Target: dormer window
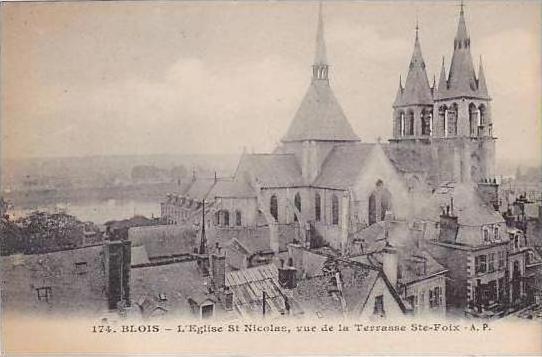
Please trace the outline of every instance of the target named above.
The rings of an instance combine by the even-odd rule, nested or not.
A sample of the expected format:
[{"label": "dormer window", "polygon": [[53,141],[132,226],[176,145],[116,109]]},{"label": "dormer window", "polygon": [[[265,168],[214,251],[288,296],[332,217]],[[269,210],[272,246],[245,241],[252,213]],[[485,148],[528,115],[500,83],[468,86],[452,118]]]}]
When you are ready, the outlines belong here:
[{"label": "dormer window", "polygon": [[490,242],[489,233],[489,229],[486,227],[484,227],[483,230],[483,239],[484,243],[488,243]]},{"label": "dormer window", "polygon": [[76,274],[81,275],[87,274],[88,270],[87,262],[76,262],[75,265],[75,270]]}]

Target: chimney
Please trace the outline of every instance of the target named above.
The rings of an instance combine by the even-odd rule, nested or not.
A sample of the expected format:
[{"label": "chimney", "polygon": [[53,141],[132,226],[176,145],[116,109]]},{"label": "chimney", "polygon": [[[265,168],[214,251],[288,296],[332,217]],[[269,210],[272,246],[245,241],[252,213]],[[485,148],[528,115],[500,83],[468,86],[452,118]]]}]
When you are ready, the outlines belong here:
[{"label": "chimney", "polygon": [[485,179],[478,183],[478,191],[484,203],[490,207],[491,207],[497,211],[499,210],[499,186],[496,181],[496,179],[490,180],[492,179]]},{"label": "chimney", "polygon": [[278,269],[278,274],[279,284],[282,288],[289,289],[294,289],[297,285],[297,269],[293,266],[293,262],[292,258],[288,258],[288,265],[284,267],[284,260],[281,259],[280,264],[281,265]]},{"label": "chimney", "polygon": [[440,231],[438,240],[444,242],[455,243],[459,226],[458,223],[458,218],[450,210],[450,206],[447,206],[445,211],[443,211],[440,217]]},{"label": "chimney", "polygon": [[396,249],[388,243],[387,243],[385,247],[382,252],[383,254],[382,260],[383,266],[383,271],[386,276],[394,288],[397,286],[398,274],[398,253]]},{"label": "chimney", "polygon": [[230,288],[226,286],[224,289],[223,297],[224,305],[225,310],[230,311],[233,309],[233,293],[230,289]]},{"label": "chimney", "polygon": [[211,255],[211,276],[213,288],[216,290],[221,290],[225,288],[225,254],[222,252],[220,247],[217,247],[217,251]]},{"label": "chimney", "polygon": [[104,243],[104,259],[106,282],[106,289],[108,304],[108,309],[113,310],[117,309],[120,302],[126,307],[130,307],[130,279],[131,257],[131,241],[126,241],[108,241]]}]

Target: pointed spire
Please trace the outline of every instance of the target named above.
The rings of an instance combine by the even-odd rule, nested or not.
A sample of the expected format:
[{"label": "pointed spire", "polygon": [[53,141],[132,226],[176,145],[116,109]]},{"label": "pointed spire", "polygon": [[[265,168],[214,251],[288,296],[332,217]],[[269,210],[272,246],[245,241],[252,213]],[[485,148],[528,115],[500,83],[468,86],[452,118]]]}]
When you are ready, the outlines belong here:
[{"label": "pointed spire", "polygon": [[326,48],[324,38],[324,26],[322,10],[322,2],[319,3],[318,22],[317,28],[316,45],[316,50],[314,62],[315,65],[320,65],[327,64]]},{"label": "pointed spire", "polygon": [[459,46],[468,48],[470,45],[469,35],[468,34],[465,20],[464,15],[464,6],[463,1],[461,1],[460,10],[460,15],[458,25],[458,27],[455,40],[455,44],[456,48]]},{"label": "pointed spire", "polygon": [[443,93],[447,90],[447,81],[445,63],[445,59],[443,55],[442,60],[442,62],[440,75],[438,88],[438,92],[442,94]]},{"label": "pointed spire", "polygon": [[328,67],[325,42],[324,37],[324,26],[322,10],[322,4],[320,1],[319,6],[318,19],[316,39],[316,48],[314,61],[313,66],[313,80],[328,80]]},{"label": "pointed spire", "polygon": [[482,56],[480,56],[479,65],[478,75],[478,79],[477,81],[479,94],[488,97],[488,91],[484,72],[483,67]]},{"label": "pointed spire", "polygon": [[433,99],[431,90],[425,67],[425,63],[422,54],[419,36],[419,25],[417,20],[415,30],[416,30],[414,47],[409,67],[409,71],[405,83],[404,89],[401,94],[403,95],[397,97],[394,105],[396,106],[428,104],[429,105],[433,104]]}]

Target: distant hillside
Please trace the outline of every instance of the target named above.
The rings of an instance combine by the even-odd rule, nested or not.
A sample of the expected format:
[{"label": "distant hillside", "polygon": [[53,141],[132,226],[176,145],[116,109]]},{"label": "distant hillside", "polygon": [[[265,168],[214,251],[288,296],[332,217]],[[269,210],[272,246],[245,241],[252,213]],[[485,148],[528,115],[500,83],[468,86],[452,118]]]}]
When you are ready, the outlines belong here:
[{"label": "distant hillside", "polygon": [[[187,175],[191,176],[194,169],[198,176],[213,176],[215,171],[220,176],[232,176],[240,155],[196,155],[144,155],[114,156],[73,157],[57,158],[33,158],[14,160],[7,159],[2,162],[2,184],[3,190],[55,189],[86,187],[106,187],[132,183],[132,170],[138,166],[154,167],[165,172],[175,172],[174,168],[182,166],[186,169]],[[161,175],[165,181],[169,178]]]}]

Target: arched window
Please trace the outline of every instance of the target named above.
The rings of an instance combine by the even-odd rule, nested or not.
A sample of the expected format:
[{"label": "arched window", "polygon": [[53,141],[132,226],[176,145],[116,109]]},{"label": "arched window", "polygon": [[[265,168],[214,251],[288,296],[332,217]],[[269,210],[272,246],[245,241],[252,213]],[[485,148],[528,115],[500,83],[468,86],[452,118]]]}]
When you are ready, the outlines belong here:
[{"label": "arched window", "polygon": [[[299,193],[296,193],[295,197],[294,198],[294,204],[297,210],[297,211],[301,212],[301,198]],[[297,212],[294,212],[294,221],[296,221],[297,223],[298,219]]]},{"label": "arched window", "polygon": [[447,120],[448,132],[448,136],[456,136],[457,134],[457,127],[458,111],[458,107],[456,103],[453,103],[448,113]]},{"label": "arched window", "polygon": [[338,225],[339,221],[339,202],[338,198],[336,194],[333,194],[332,199],[332,224],[334,225]]},{"label": "arched window", "polygon": [[413,111],[409,111],[408,114],[408,134],[410,135],[414,135],[414,113]]},{"label": "arched window", "polygon": [[368,217],[369,225],[373,224],[380,221],[384,220],[387,211],[391,210],[391,193],[385,188],[382,180],[378,179],[375,188],[369,197],[368,212]]},{"label": "arched window", "polygon": [[315,219],[316,221],[320,221],[321,219],[321,197],[319,193],[315,193]]},{"label": "arched window", "polygon": [[276,220],[274,221],[278,221],[278,203],[276,195],[272,195],[270,201],[270,212],[273,217]]},{"label": "arched window", "polygon": [[400,137],[404,137],[405,135],[406,130],[405,127],[405,114],[402,110],[400,113],[399,120],[399,133]]},{"label": "arched window", "polygon": [[443,137],[447,137],[448,135],[448,109],[446,105],[442,105],[444,106],[439,107],[439,118],[440,126],[439,130]]},{"label": "arched window", "polygon": [[420,116],[421,121],[422,125],[422,135],[427,135],[427,136],[431,135],[431,131],[432,123],[431,125],[432,117],[432,113],[427,109],[423,109]]},{"label": "arched window", "polygon": [[242,224],[242,215],[240,210],[236,210],[235,215],[235,222],[236,226],[241,226]]},{"label": "arched window", "polygon": [[483,104],[481,104],[478,109],[479,111],[479,123],[477,123],[481,126],[485,125],[487,120],[487,115],[486,106]]},{"label": "arched window", "polygon": [[225,210],[222,210],[222,219],[221,226],[228,227],[230,225],[229,218],[229,211]]},{"label": "arched window", "polygon": [[471,137],[478,136],[478,130],[479,122],[478,109],[477,109],[475,104],[471,103],[470,102],[469,109],[469,117],[470,135]]}]

